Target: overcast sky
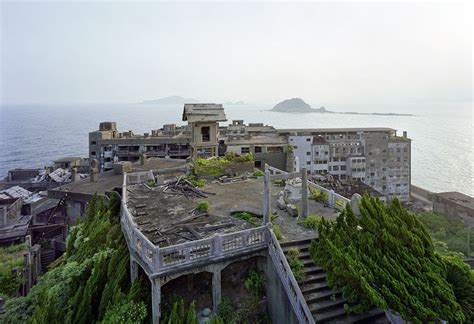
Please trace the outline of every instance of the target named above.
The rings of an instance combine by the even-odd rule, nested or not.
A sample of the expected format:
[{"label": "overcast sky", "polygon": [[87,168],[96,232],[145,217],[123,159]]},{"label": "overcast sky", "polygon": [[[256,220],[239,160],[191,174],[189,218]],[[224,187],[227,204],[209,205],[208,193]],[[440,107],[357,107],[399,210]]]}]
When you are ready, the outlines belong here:
[{"label": "overcast sky", "polygon": [[301,97],[313,104],[342,103],[346,104],[395,102],[400,103],[468,102],[472,100],[472,13],[462,4],[332,3],[199,4],[139,3],[93,3],[1,3],[1,102],[53,104],[70,103],[107,103],[134,102],[174,95],[214,101],[241,100],[252,103],[274,103],[289,97]]}]

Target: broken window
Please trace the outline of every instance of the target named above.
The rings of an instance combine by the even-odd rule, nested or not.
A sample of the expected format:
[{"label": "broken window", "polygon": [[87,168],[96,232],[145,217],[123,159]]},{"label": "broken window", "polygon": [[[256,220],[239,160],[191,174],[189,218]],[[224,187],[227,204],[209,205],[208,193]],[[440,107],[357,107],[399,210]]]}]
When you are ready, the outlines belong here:
[{"label": "broken window", "polygon": [[209,142],[210,140],[210,127],[206,126],[208,127],[201,127],[202,142]]},{"label": "broken window", "polygon": [[262,147],[260,146],[255,146],[255,153],[261,153],[262,151]]},{"label": "broken window", "polygon": [[242,147],[241,150],[242,155],[243,154],[248,153],[250,152],[250,148],[248,147]]}]

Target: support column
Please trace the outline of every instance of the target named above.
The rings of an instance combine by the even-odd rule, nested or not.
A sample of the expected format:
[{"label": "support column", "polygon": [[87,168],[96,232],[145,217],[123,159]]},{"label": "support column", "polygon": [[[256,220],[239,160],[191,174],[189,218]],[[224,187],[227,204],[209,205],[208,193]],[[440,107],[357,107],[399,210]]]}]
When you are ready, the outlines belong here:
[{"label": "support column", "polygon": [[130,275],[132,284],[137,278],[138,276],[138,264],[135,259],[131,254],[130,257]]},{"label": "support column", "polygon": [[270,183],[270,176],[269,169],[268,171],[265,165],[264,184],[263,207],[263,221],[264,225],[266,225],[270,222],[271,216],[271,204]]},{"label": "support column", "polygon": [[152,320],[153,324],[159,324],[159,322],[161,314],[161,287],[159,279],[154,278],[156,279],[151,279],[152,289]]},{"label": "support column", "polygon": [[218,311],[218,306],[220,305],[221,301],[221,269],[217,269],[219,270],[214,271],[212,277],[212,287],[213,307],[213,311],[216,312]]},{"label": "support column", "polygon": [[302,168],[301,168],[302,188],[301,207],[302,214],[302,218],[306,218],[308,215],[308,188],[307,171],[305,167],[304,167]]}]

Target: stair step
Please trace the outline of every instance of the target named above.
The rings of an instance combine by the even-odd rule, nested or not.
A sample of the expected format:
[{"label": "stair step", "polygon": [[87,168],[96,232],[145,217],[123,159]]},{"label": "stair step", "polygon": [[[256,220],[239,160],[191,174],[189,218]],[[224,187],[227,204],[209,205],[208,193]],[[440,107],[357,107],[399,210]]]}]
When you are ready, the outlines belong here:
[{"label": "stair step", "polygon": [[301,290],[304,295],[307,294],[323,290],[328,289],[328,286],[326,282],[325,281],[322,281],[318,282],[313,282],[305,283],[301,283]]},{"label": "stair step", "polygon": [[336,309],[330,310],[326,312],[319,314],[314,315],[317,323],[322,323],[326,322],[335,323],[348,323],[346,320],[345,316],[347,315],[345,310],[343,309],[345,308],[338,308]]},{"label": "stair step", "polygon": [[301,239],[303,240],[289,241],[285,242],[281,242],[280,245],[282,248],[286,248],[293,247],[299,245],[301,245],[310,244],[312,239]]},{"label": "stair step", "polygon": [[353,323],[363,324],[364,323],[386,323],[385,321],[389,322],[388,321],[383,310],[375,308],[364,313],[358,314],[351,314],[348,316],[348,320]]},{"label": "stair step", "polygon": [[308,304],[318,302],[325,300],[330,300],[331,296],[337,297],[341,296],[341,292],[336,292],[332,290],[327,287],[326,289],[315,292],[307,293],[303,295],[305,299]]},{"label": "stair step", "polygon": [[310,265],[305,265],[304,270],[305,274],[307,275],[320,273],[324,273],[326,277],[326,275],[321,267],[314,266],[314,264]]},{"label": "stair step", "polygon": [[336,299],[334,300],[330,300],[330,299],[315,303],[313,303],[309,306],[312,313],[319,314],[339,307],[342,308],[343,304],[347,302],[344,298],[340,297],[336,297]]}]

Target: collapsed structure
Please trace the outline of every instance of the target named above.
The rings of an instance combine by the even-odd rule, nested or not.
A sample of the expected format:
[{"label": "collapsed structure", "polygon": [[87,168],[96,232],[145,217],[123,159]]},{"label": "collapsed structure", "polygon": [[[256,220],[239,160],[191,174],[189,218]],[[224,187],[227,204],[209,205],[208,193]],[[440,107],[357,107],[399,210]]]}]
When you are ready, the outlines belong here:
[{"label": "collapsed structure", "polygon": [[287,171],[296,170],[297,166],[305,167],[310,175],[323,175],[328,174],[344,183],[358,180],[372,188],[386,198],[396,197],[403,202],[409,201],[411,177],[411,141],[403,131],[403,136],[397,136],[397,130],[390,128],[349,128],[279,129],[260,123],[244,124],[243,120],[235,120],[227,126],[219,126],[220,122],[226,121],[223,105],[213,104],[185,104],[182,120],[188,122],[186,126],[166,125],[161,129],[140,135],[136,135],[131,131],[119,133],[115,122],[100,122],[99,130],[89,133],[89,160],[97,159],[99,172],[104,172],[113,168],[113,163],[121,161],[138,161],[141,154],[151,157],[167,157],[176,158],[221,156],[228,152],[239,154],[253,153],[255,167],[262,169],[265,164]]}]

